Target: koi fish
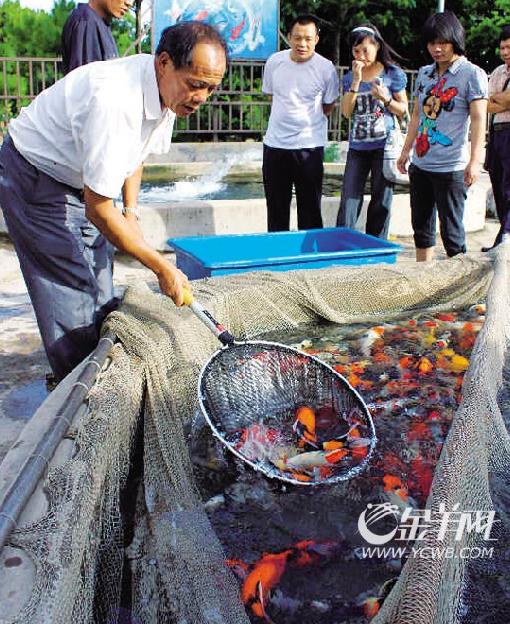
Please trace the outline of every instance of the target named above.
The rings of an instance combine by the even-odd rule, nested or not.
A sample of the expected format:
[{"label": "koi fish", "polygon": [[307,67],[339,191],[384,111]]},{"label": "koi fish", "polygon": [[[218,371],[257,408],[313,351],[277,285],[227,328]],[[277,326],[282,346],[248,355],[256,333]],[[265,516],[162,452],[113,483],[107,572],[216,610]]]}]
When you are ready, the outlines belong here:
[{"label": "koi fish", "polygon": [[364,616],[371,618],[375,616],[379,612],[381,604],[381,599],[378,597],[369,597],[363,601],[362,605],[363,609]]},{"label": "koi fish", "polygon": [[378,343],[382,343],[382,337],[384,334],[385,329],[381,326],[376,326],[368,330],[361,338],[359,344],[361,353],[366,357],[370,357],[373,346]]},{"label": "koi fish", "polygon": [[286,463],[287,468],[299,471],[312,469],[318,467],[326,466],[337,463],[346,457],[349,453],[347,449],[340,448],[332,451],[314,451],[302,453],[289,458]]},{"label": "koi fish", "polygon": [[[317,564],[333,555],[337,550],[338,544],[332,541],[318,542],[311,540],[302,540],[289,548],[277,553],[265,553],[255,564],[244,580],[241,590],[241,597],[246,607],[256,616],[262,619],[269,624],[273,623],[266,611],[266,607],[272,590],[279,582],[289,563],[298,567]],[[231,560],[231,567],[239,567],[239,560]]]},{"label": "koi fish", "polygon": [[273,553],[265,553],[260,560],[256,562],[252,570],[245,579],[241,589],[241,597],[244,604],[256,616],[270,623],[271,621],[266,612],[266,604],[271,591],[279,582],[285,570],[288,558],[294,552],[290,549],[275,554]]},{"label": "koi fish", "polygon": [[457,354],[451,349],[442,349],[438,354],[436,362],[437,368],[459,373],[466,371],[469,365],[469,360],[465,357]]},{"label": "koi fish", "polygon": [[241,437],[235,446],[236,450],[243,454],[247,458],[254,461],[266,458],[278,444],[281,439],[281,433],[275,429],[272,429],[261,423],[253,423],[242,431]]},{"label": "koi fish", "polygon": [[[287,459],[285,468],[293,470],[300,471],[323,467],[334,466],[346,457],[355,455],[357,459],[361,459],[367,455],[371,440],[368,438],[361,438],[358,430],[354,427],[350,433],[346,436],[346,442],[337,448],[331,450],[313,451],[297,454]],[[328,443],[334,445],[334,441]]]},{"label": "koi fish", "polygon": [[302,405],[296,411],[296,421],[294,422],[293,429],[298,437],[298,445],[301,449],[308,444],[316,448],[317,448],[316,421],[315,411],[310,407],[306,405]]}]

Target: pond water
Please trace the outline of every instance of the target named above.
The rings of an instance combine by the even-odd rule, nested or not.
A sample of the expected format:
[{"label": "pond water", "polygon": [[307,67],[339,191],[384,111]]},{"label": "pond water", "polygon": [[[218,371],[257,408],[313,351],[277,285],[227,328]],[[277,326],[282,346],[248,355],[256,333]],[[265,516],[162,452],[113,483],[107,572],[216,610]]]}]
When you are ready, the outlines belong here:
[{"label": "pond water", "polygon": [[[218,200],[225,199],[240,200],[265,198],[262,180],[239,180],[226,182],[222,180],[206,180],[200,178],[196,179],[190,179],[169,183],[165,182],[157,183],[142,183],[139,199],[141,203],[199,200]],[[342,181],[339,176],[326,176],[323,183],[323,197],[340,197]],[[395,193],[409,193],[408,187],[396,186]],[[368,183],[365,193],[370,193],[370,184]]]},{"label": "pond water", "polygon": [[[262,180],[225,181],[221,180],[206,180],[198,178],[179,181],[172,183],[144,183],[141,188],[140,195],[140,202],[144,203],[178,201],[184,201],[194,199],[209,200],[232,199],[239,200],[265,198]],[[323,185],[323,195],[328,196],[339,196],[341,183],[340,178],[326,178]]]},{"label": "pond water", "polygon": [[396,320],[383,320],[376,326],[352,326],[320,325],[282,334],[268,334],[262,338],[295,346],[324,361],[345,377],[363,396],[374,418],[378,441],[368,467],[363,473],[343,483],[326,486],[290,485],[266,478],[245,465],[214,441],[207,427],[197,418],[191,440],[196,476],[211,521],[228,557],[228,564],[239,579],[240,593],[252,622],[330,624],[367,622],[376,614],[410,553],[410,543],[398,532],[384,543],[385,549],[374,548],[369,536],[391,534],[403,514],[424,509],[438,459],[453,416],[460,401],[462,381],[476,336],[483,322],[484,306],[476,306],[463,312],[414,315]]}]

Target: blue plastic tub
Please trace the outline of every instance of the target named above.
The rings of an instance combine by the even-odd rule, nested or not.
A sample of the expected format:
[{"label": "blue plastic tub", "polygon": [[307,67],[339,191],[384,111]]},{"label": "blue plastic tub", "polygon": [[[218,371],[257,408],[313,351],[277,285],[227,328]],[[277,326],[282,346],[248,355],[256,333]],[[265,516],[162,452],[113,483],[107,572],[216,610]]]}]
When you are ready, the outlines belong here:
[{"label": "blue plastic tub", "polygon": [[320,229],[258,234],[226,235],[185,237],[168,239],[168,243],[176,252],[177,265],[190,279],[261,270],[282,271],[301,269],[313,269],[342,264],[356,265],[378,263],[395,263],[397,255],[401,249],[400,245],[347,228],[325,228]]}]

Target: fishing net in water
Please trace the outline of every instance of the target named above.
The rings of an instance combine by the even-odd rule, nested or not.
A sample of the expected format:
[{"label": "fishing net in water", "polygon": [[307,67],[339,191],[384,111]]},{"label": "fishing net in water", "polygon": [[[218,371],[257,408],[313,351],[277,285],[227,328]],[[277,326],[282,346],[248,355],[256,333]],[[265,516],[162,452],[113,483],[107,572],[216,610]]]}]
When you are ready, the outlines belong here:
[{"label": "fishing net in water", "polygon": [[[225,554],[204,509],[189,453],[188,435],[197,413],[197,381],[201,367],[217,347],[216,339],[185,309],[178,310],[162,297],[142,287],[127,290],[123,307],[110,316],[107,325],[118,334],[123,346],[116,346],[111,365],[101,376],[89,397],[89,412],[77,429],[74,453],[65,463],[50,470],[45,486],[48,508],[43,517],[26,523],[12,535],[9,547],[27,552],[35,563],[34,584],[16,616],[0,615],[3,622],[125,622],[199,624],[248,622],[235,577],[224,564]],[[501,257],[489,292],[487,319],[474,350],[464,386],[463,401],[453,423],[436,472],[429,501],[434,512],[441,506],[498,512],[495,555],[493,559],[409,559],[374,622],[448,623],[481,621],[488,613],[493,622],[503,621],[504,596],[498,579],[507,561],[509,442],[501,406],[501,392],[510,323],[506,258]],[[194,294],[240,339],[250,339],[270,330],[284,331],[312,321],[325,320],[342,324],[371,322],[407,311],[419,310],[438,311],[464,308],[485,299],[493,271],[492,259],[467,256],[424,265],[339,267],[318,271],[244,274],[194,283]],[[448,545],[455,550],[480,545],[481,534],[470,531],[458,541],[448,534]],[[139,463],[136,480],[130,467]]]},{"label": "fishing net in water", "polygon": [[216,435],[233,453],[270,478],[277,478],[290,483],[308,485],[335,483],[352,477],[360,472],[370,459],[376,440],[372,418],[362,399],[343,377],[318,359],[284,345],[265,341],[245,341],[231,344],[216,352],[206,364],[199,377],[199,401],[204,415]]}]

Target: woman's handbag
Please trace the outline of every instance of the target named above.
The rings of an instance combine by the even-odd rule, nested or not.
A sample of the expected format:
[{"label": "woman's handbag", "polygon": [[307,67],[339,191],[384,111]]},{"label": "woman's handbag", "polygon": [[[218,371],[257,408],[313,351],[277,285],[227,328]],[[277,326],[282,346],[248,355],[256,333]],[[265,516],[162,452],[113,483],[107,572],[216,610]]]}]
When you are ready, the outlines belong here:
[{"label": "woman's handbag", "polygon": [[393,114],[394,126],[387,135],[384,149],[383,162],[383,177],[390,182],[398,184],[409,185],[409,177],[407,173],[403,174],[398,171],[396,164],[404,145],[404,136],[402,132],[398,118]]}]

